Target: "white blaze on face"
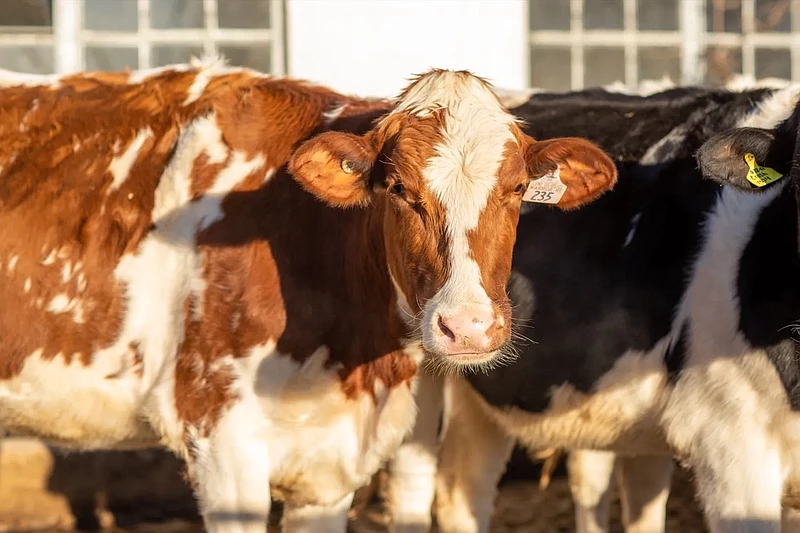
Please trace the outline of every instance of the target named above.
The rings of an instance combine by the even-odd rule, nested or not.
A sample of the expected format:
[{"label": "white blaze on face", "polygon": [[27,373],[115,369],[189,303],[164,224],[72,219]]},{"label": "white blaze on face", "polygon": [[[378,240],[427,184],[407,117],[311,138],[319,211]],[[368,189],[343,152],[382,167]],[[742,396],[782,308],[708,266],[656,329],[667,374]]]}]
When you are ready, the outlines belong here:
[{"label": "white blaze on face", "polygon": [[459,313],[465,304],[491,308],[492,303],[482,284],[481,271],[470,249],[468,234],[477,228],[480,216],[495,186],[508,142],[516,142],[511,128],[516,119],[504,109],[490,89],[474,77],[462,73],[442,72],[433,74],[417,83],[409,92],[394,112],[407,111],[422,116],[432,109],[445,108],[446,119],[442,131],[442,142],[435,147],[436,156],[429,160],[423,172],[427,186],[442,204],[445,212],[445,230],[448,240],[449,277],[443,286],[424,307],[422,326],[423,342],[428,347],[439,315],[447,317]]}]

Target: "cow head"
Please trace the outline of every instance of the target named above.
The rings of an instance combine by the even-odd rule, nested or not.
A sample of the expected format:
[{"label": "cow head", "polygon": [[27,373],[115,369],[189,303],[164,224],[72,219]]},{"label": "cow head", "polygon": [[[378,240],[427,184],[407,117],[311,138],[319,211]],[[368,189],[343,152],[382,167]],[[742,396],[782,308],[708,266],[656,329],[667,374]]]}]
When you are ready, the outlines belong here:
[{"label": "cow head", "polygon": [[786,179],[779,179],[790,174],[793,163],[800,151],[798,128],[800,124],[800,105],[787,120],[772,129],[749,127],[735,128],[714,136],[702,145],[696,155],[699,166],[704,176],[721,184],[743,191],[759,194],[786,183]]},{"label": "cow head", "polygon": [[378,203],[383,209],[383,227],[388,267],[402,314],[421,339],[425,351],[447,365],[466,366],[489,363],[503,355],[511,333],[511,311],[506,291],[521,202],[531,181],[556,171],[566,189],[557,204],[562,209],[575,208],[596,198],[614,185],[617,177],[615,166],[601,150],[584,139],[566,138],[538,142],[522,133],[514,116],[502,107],[488,83],[466,72],[434,70],[416,78],[400,95],[393,110],[364,135],[330,131],[305,142],[295,153],[288,168],[308,191],[332,205],[344,208]]}]

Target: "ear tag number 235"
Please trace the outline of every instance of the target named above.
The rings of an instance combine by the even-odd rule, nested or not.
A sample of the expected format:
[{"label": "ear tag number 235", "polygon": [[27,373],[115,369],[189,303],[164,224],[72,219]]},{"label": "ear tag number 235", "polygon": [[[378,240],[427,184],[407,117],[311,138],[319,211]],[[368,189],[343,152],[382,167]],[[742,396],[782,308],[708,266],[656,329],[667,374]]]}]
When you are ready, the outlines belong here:
[{"label": "ear tag number 235", "polygon": [[522,199],[527,202],[550,204],[556,204],[567,190],[567,186],[560,180],[560,169],[557,167],[555,171],[545,175],[538,179],[531,181]]}]

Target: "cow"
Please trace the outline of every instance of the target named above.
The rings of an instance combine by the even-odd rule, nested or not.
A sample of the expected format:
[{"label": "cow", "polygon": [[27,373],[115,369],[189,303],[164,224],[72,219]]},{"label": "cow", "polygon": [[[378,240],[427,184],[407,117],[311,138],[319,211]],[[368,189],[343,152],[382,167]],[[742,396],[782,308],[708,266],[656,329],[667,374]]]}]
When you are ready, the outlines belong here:
[{"label": "cow", "polygon": [[[601,147],[616,161],[620,178],[614,190],[577,212],[560,212],[545,205],[523,204],[508,289],[513,307],[517,360],[446,376],[446,420],[442,431],[436,486],[436,515],[440,532],[488,531],[497,484],[515,442],[532,450],[555,448],[571,451],[567,466],[576,510],[577,532],[607,531],[610,480],[615,470],[622,489],[623,518],[628,532],[662,532],[674,456],[693,469],[699,482],[698,489],[712,531],[773,531],[757,528],[760,478],[767,472],[757,460],[742,467],[758,449],[741,450],[738,457],[726,452],[746,434],[753,411],[726,412],[722,401],[749,394],[748,385],[730,375],[730,393],[702,412],[701,395],[714,387],[717,379],[697,377],[688,343],[713,338],[715,323],[727,324],[716,335],[733,334],[737,324],[730,322],[731,313],[740,313],[730,291],[722,291],[709,277],[754,261],[735,254],[755,215],[727,216],[726,190],[701,174],[694,153],[715,135],[734,127],[773,127],[789,117],[800,94],[800,86],[768,83],[734,88],[678,87],[644,97],[594,89],[562,94],[536,93],[510,111],[528,122],[524,131],[539,139],[580,133]],[[402,477],[417,471],[417,482],[436,471],[437,435],[432,403],[422,406],[414,436],[398,450],[392,483],[403,484]],[[789,339],[793,319],[789,311],[767,331]],[[768,310],[760,297],[747,313],[755,321]],[[714,478],[707,466],[722,458],[733,462]],[[786,366],[790,341],[786,340],[776,366]],[[719,422],[730,418],[743,425],[739,434]],[[419,499],[415,513],[421,517],[432,501]],[[753,484],[749,501],[736,482]],[[785,378],[791,396],[795,370]],[[771,393],[786,399],[778,383]],[[773,382],[754,381],[759,389]],[[768,233],[759,242],[771,242]]]},{"label": "cow", "polygon": [[5,72],[0,77],[0,176],[0,426],[7,434],[36,436],[58,446],[82,450],[163,446],[184,458],[207,530],[212,533],[264,532],[272,496],[285,502],[283,525],[286,531],[343,531],[354,490],[363,485],[415,426],[416,396],[425,394],[417,372],[424,359],[451,369],[484,365],[507,357],[512,312],[505,292],[522,196],[554,167],[562,168],[560,209],[576,209],[598,198],[616,184],[616,168],[602,150],[580,137],[537,141],[522,132],[515,117],[502,106],[488,82],[468,72],[434,69],[413,78],[397,98],[385,101],[355,98],[302,80],[272,77],[211,60],[131,72],[90,72],[26,80]]}]

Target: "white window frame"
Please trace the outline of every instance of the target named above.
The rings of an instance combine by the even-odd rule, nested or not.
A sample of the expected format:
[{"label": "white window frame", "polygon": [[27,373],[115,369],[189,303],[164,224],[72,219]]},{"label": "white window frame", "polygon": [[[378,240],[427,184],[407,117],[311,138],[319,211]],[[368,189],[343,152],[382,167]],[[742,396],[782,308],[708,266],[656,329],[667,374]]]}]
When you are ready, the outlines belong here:
[{"label": "white window frame", "polygon": [[0,27],[0,45],[37,46],[52,46],[55,74],[68,74],[86,69],[85,51],[87,46],[100,45],[108,47],[136,47],[138,51],[138,69],[152,68],[152,49],[154,45],[167,44],[202,45],[205,53],[217,53],[219,45],[236,44],[269,44],[271,53],[270,74],[285,75],[284,5],[286,0],[271,0],[270,5],[271,28],[251,29],[220,28],[218,24],[218,0],[203,0],[204,16],[204,27],[189,29],[154,29],[150,27],[150,11],[152,0],[137,0],[138,29],[129,31],[110,31],[88,30],[83,27],[85,0],[53,0],[53,27],[20,28]]},{"label": "white window frame", "polygon": [[791,57],[791,77],[793,81],[800,81],[800,0],[790,0],[791,32],[755,32],[755,0],[741,0],[742,33],[706,32],[706,10],[707,0],[679,0],[679,27],[677,31],[637,31],[637,9],[641,3],[653,0],[623,0],[623,30],[583,30],[583,14],[585,2],[590,0],[570,0],[570,30],[530,30],[529,35],[529,49],[539,46],[566,48],[571,50],[571,89],[576,90],[584,88],[585,67],[584,48],[588,46],[623,48],[625,60],[625,84],[636,85],[639,81],[637,55],[640,47],[655,47],[666,46],[680,49],[680,82],[684,84],[702,83],[706,75],[705,55],[709,48],[718,46],[740,48],[742,52],[742,75],[755,78],[756,69],[755,52],[756,48],[789,49]]}]

